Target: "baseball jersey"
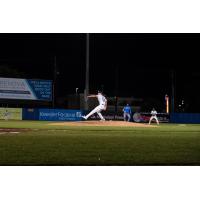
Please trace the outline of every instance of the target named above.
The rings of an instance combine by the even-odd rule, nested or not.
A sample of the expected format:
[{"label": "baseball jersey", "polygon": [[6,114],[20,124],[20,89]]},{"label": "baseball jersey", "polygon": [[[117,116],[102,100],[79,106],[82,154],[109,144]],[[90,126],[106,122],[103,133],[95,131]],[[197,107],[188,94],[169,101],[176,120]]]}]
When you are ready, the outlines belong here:
[{"label": "baseball jersey", "polygon": [[125,106],[123,109],[124,112],[127,113],[131,113],[131,109],[130,106]]},{"label": "baseball jersey", "polygon": [[157,115],[157,111],[153,110],[151,112],[152,116],[156,116]]},{"label": "baseball jersey", "polygon": [[98,100],[100,105],[105,105],[107,101],[105,97],[103,95],[99,94],[98,93],[97,98]]}]

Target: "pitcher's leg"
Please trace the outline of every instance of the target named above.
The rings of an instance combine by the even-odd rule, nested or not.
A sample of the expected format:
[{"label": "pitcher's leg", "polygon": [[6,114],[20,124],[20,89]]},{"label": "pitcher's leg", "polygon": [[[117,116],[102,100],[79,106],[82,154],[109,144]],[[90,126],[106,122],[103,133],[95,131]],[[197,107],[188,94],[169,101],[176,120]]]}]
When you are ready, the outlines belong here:
[{"label": "pitcher's leg", "polygon": [[99,115],[100,119],[105,121],[105,120],[101,113],[99,112],[96,113]]},{"label": "pitcher's leg", "polygon": [[92,110],[89,114],[85,116],[85,119],[87,119],[92,115],[97,112],[99,112],[100,108],[98,105],[97,107]]}]

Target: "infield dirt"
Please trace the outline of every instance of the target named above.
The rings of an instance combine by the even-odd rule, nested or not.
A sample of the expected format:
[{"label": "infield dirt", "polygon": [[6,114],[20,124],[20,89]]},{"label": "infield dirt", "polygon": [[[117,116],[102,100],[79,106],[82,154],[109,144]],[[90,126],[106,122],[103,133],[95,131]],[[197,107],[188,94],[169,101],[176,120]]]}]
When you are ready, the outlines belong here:
[{"label": "infield dirt", "polygon": [[129,122],[119,121],[77,121],[75,122],[63,122],[51,123],[48,125],[54,125],[59,126],[57,125],[64,126],[106,126],[123,127],[148,127],[146,128],[151,127],[158,127],[154,125],[153,125],[138,123]]}]

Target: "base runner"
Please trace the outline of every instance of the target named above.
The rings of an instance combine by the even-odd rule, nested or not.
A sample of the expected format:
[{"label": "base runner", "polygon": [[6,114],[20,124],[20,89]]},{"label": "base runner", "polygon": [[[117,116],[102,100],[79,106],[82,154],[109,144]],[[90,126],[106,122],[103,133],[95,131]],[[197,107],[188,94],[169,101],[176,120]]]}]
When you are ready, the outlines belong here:
[{"label": "base runner", "polygon": [[157,111],[153,108],[151,112],[151,116],[152,115],[149,121],[149,125],[154,118],[159,126],[159,122],[157,116]]},{"label": "base runner", "polygon": [[105,121],[105,120],[101,113],[102,110],[106,110],[107,106],[107,98],[106,100],[105,96],[103,96],[102,92],[98,91],[98,94],[96,95],[89,95],[88,98],[97,98],[99,102],[99,105],[92,110],[88,115],[84,116],[81,117],[84,118],[86,120],[92,115],[96,113],[97,113],[101,120],[101,121]]}]

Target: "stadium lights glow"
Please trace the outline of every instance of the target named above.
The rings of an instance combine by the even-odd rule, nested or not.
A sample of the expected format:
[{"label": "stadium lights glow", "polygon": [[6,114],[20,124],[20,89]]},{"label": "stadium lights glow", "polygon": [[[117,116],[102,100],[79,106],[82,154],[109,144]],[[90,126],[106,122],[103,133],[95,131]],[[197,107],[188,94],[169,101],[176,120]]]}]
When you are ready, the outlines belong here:
[{"label": "stadium lights glow", "polygon": [[169,113],[169,96],[167,95],[165,95],[166,107],[166,113]]}]

